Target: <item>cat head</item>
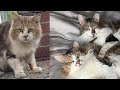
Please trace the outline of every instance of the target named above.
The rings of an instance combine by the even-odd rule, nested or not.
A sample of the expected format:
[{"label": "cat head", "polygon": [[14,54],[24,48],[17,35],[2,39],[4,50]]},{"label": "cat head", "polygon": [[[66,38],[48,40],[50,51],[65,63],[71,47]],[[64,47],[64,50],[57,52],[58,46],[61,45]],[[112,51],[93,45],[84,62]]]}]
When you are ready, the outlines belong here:
[{"label": "cat head", "polygon": [[111,24],[111,27],[113,32],[113,36],[119,40],[120,40],[120,21],[116,22],[112,22]]},{"label": "cat head", "polygon": [[91,18],[87,18],[80,14],[79,13],[78,18],[80,25],[81,35],[85,32],[89,30],[90,30],[94,37],[95,31],[95,29],[99,27],[98,26],[100,19],[100,15],[98,13],[94,13],[96,14]]},{"label": "cat head", "polygon": [[11,25],[10,32],[11,33],[9,33],[12,40],[16,40],[22,42],[28,42],[38,39],[42,34],[40,23],[40,15],[28,16],[22,16],[17,14],[13,12],[12,14],[13,18]]},{"label": "cat head", "polygon": [[87,53],[88,52],[86,52],[88,48],[85,48],[81,47],[77,41],[76,40],[73,44],[72,48],[70,49],[65,53],[64,54],[60,53],[56,54],[54,57],[57,61],[61,62],[63,67],[63,71],[68,72],[70,72],[71,66],[77,67],[81,67],[80,66],[82,63],[82,59],[81,61],[79,57]]}]

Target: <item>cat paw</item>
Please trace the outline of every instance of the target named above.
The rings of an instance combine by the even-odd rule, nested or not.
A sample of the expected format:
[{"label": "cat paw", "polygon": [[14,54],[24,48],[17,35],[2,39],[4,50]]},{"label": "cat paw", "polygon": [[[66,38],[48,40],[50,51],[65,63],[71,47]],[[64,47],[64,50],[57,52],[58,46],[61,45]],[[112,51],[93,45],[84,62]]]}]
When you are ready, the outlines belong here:
[{"label": "cat paw", "polygon": [[97,57],[98,60],[104,64],[110,66],[112,66],[112,62],[106,57],[102,58],[101,57]]},{"label": "cat paw", "polygon": [[105,55],[104,55],[100,53],[99,52],[98,57],[103,58],[104,58]]},{"label": "cat paw", "polygon": [[44,70],[40,67],[38,67],[32,70],[34,74],[35,73],[38,73],[43,71]]},{"label": "cat paw", "polygon": [[18,72],[20,73],[15,74],[15,78],[19,79],[27,77],[25,76],[27,75],[23,72]]}]

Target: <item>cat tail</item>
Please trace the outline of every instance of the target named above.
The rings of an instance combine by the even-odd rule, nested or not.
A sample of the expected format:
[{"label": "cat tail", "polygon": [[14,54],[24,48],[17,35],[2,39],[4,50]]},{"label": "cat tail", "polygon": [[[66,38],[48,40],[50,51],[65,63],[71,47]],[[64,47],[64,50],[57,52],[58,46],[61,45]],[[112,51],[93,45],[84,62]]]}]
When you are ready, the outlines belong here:
[{"label": "cat tail", "polygon": [[10,67],[6,58],[6,51],[4,51],[3,54],[3,56],[0,56],[0,71],[4,72],[8,72],[13,71],[11,67]]},{"label": "cat tail", "polygon": [[2,60],[1,62],[0,60],[0,71],[5,72],[9,72],[13,71],[12,68],[11,68],[6,60]]}]

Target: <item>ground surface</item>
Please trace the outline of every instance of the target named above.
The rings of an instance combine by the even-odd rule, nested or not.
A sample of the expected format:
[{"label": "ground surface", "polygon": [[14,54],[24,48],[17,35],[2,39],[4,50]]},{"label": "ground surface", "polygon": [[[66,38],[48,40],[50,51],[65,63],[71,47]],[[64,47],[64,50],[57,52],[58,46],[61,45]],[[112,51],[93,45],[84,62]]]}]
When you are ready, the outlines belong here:
[{"label": "ground surface", "polygon": [[[27,64],[23,64],[25,73],[26,73],[27,77],[23,79],[49,79],[49,60],[42,61],[38,60],[40,61],[37,61],[37,66],[38,66],[42,67],[43,71],[40,73],[34,73],[36,74],[32,73],[32,72],[28,66]],[[0,72],[0,79],[15,79],[15,77],[13,72],[3,73],[5,72]]]}]

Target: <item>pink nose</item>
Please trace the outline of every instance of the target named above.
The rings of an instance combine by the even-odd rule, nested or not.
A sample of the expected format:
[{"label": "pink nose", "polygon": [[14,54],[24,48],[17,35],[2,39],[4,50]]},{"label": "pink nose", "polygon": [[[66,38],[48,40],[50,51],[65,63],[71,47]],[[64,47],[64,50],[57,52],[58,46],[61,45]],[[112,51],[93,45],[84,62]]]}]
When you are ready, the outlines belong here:
[{"label": "pink nose", "polygon": [[29,35],[24,35],[25,40],[28,36]]}]

